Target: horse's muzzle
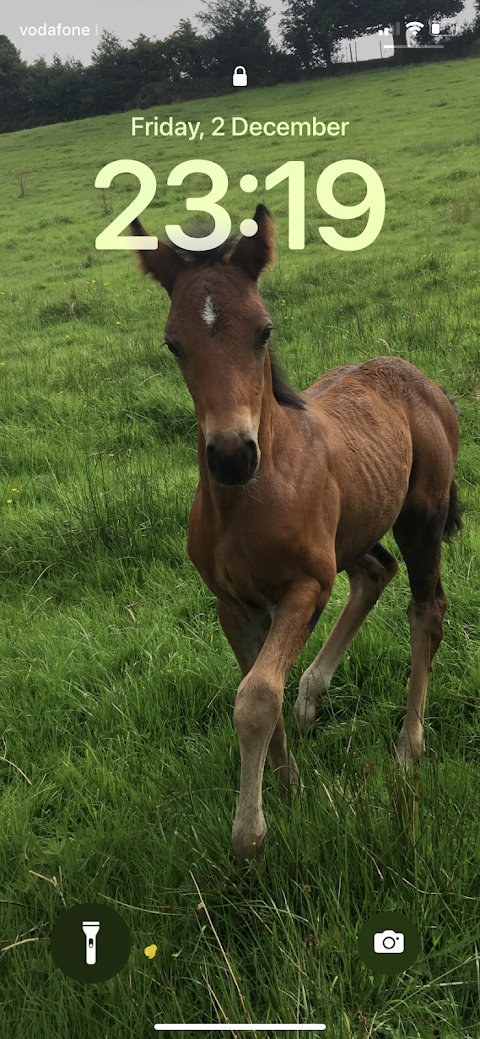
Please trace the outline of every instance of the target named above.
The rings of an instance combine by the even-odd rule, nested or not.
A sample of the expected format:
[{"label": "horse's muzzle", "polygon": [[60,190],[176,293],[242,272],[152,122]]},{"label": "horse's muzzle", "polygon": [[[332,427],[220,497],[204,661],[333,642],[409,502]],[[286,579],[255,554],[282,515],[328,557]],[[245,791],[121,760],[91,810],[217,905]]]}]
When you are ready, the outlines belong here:
[{"label": "horse's muzzle", "polygon": [[243,434],[226,436],[219,434],[210,434],[206,448],[206,461],[209,471],[218,483],[228,486],[241,486],[247,484],[252,478],[257,470],[259,462],[259,450],[255,441],[248,435]]}]

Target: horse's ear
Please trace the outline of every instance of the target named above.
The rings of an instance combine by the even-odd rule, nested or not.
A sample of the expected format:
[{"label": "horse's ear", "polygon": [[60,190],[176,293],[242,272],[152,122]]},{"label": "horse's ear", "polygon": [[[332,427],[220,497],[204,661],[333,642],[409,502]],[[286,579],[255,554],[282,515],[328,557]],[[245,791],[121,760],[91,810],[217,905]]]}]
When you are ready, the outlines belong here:
[{"label": "horse's ear", "polygon": [[254,219],[258,226],[257,232],[251,237],[242,237],[237,244],[231,255],[231,262],[241,267],[256,281],[263,270],[273,262],[274,258],[275,232],[275,225],[269,211],[263,204],[259,204],[255,210]]},{"label": "horse's ear", "polygon": [[[185,265],[183,260],[176,251],[164,242],[159,240],[157,250],[138,250],[141,270],[145,273],[151,274],[156,280],[160,282],[171,297],[175,278]],[[148,232],[143,227],[137,217],[130,225],[132,234],[139,236],[147,236]]]}]

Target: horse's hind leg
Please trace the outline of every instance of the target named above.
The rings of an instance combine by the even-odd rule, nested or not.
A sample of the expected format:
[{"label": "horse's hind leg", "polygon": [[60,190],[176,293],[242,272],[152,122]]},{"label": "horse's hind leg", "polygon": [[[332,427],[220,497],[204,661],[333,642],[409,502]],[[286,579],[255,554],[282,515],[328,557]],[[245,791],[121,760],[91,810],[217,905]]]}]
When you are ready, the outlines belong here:
[{"label": "horse's hind leg", "polygon": [[393,528],[394,535],[407,567],[412,595],[407,611],[410,628],[410,639],[412,651],[412,664],[405,716],[396,751],[397,759],[407,766],[419,758],[424,747],[423,738],[423,722],[429,675],[433,658],[443,637],[443,619],[447,603],[441,582],[440,567],[441,543],[447,509],[446,505],[444,510],[433,515],[412,507],[403,510]]},{"label": "horse's hind leg", "polygon": [[333,675],[353,638],[386,586],[396,573],[398,566],[396,559],[378,542],[371,551],[360,558],[353,567],[347,570],[350,584],[350,592],[348,601],[328,638],[317,657],[304,673],[300,682],[298,695],[294,710],[300,727],[305,730],[315,725],[317,699],[328,690]]}]

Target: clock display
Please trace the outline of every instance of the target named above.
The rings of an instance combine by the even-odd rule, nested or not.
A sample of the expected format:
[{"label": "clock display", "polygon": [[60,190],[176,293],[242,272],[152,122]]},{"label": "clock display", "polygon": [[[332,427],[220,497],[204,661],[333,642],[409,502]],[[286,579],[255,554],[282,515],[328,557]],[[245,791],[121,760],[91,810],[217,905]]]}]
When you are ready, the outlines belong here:
[{"label": "clock display", "polygon": [[[330,247],[343,251],[356,251],[366,247],[376,240],[383,225],[385,212],[385,195],[381,179],[374,169],[364,162],[356,159],[345,159],[330,163],[317,179],[316,196],[320,207],[328,216],[343,219],[353,219],[368,212],[367,225],[356,237],[343,237],[332,226],[322,225],[318,228],[320,236]],[[210,192],[200,197],[188,197],[185,203],[187,211],[198,211],[209,214],[215,222],[211,233],[201,238],[195,238],[186,234],[179,224],[165,224],[165,231],[171,242],[182,248],[197,251],[212,249],[222,244],[230,236],[232,225],[230,215],[220,203],[227,193],[229,184],[227,173],[219,163],[205,159],[191,159],[178,164],[168,175],[167,186],[180,186],[190,174],[206,174],[211,180]],[[133,202],[100,233],[96,240],[96,249],[156,249],[158,244],[157,236],[135,236],[121,237],[121,233],[152,201],[156,193],[157,185],[155,174],[146,164],[136,160],[119,159],[105,165],[96,176],[95,187],[103,189],[108,188],[116,176],[127,173],[136,176],[140,183],[140,190]],[[286,181],[288,196],[288,245],[293,251],[305,248],[305,162],[291,159],[267,175],[264,184],[266,192]],[[338,202],[333,193],[334,183],[342,174],[357,174],[366,184],[366,192],[362,201],[354,205],[346,205]],[[259,185],[257,177],[247,172],[240,178],[239,187],[245,193],[256,191]],[[240,225],[240,232],[248,238],[256,233],[258,227],[253,219],[245,218]]]}]

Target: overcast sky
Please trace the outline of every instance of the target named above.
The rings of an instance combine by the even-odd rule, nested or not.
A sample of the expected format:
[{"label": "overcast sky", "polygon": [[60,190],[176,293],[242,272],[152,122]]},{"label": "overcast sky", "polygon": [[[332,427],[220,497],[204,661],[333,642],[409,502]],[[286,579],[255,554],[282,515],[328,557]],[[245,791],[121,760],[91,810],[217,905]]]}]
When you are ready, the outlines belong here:
[{"label": "overcast sky", "polygon": [[[30,62],[42,54],[50,62],[55,52],[63,59],[70,56],[80,59],[85,65],[90,62],[91,53],[97,44],[103,27],[114,32],[124,44],[143,33],[148,36],[162,38],[170,34],[182,19],[190,19],[197,28],[201,27],[194,17],[202,8],[201,0],[109,0],[84,0],[80,3],[65,4],[65,0],[25,0],[21,4],[6,3],[0,18],[0,32],[8,37],[19,49],[23,58]],[[380,39],[378,35],[357,39],[357,60],[381,57],[380,45],[391,43],[391,38]],[[261,0],[271,8],[273,13],[269,26],[273,36],[277,36],[279,19],[282,8],[281,0]],[[474,18],[473,0],[467,0],[463,12],[456,19],[458,27]],[[65,34],[64,30],[77,26],[81,29],[89,29],[89,33],[79,37]],[[38,28],[45,26],[47,31],[55,26],[55,35],[38,36]],[[350,56],[349,46],[345,43],[342,48],[346,58]],[[239,54],[238,62],[248,62],[248,57]],[[352,43],[352,55],[355,60],[355,45]],[[61,23],[60,35],[57,27]]]}]

